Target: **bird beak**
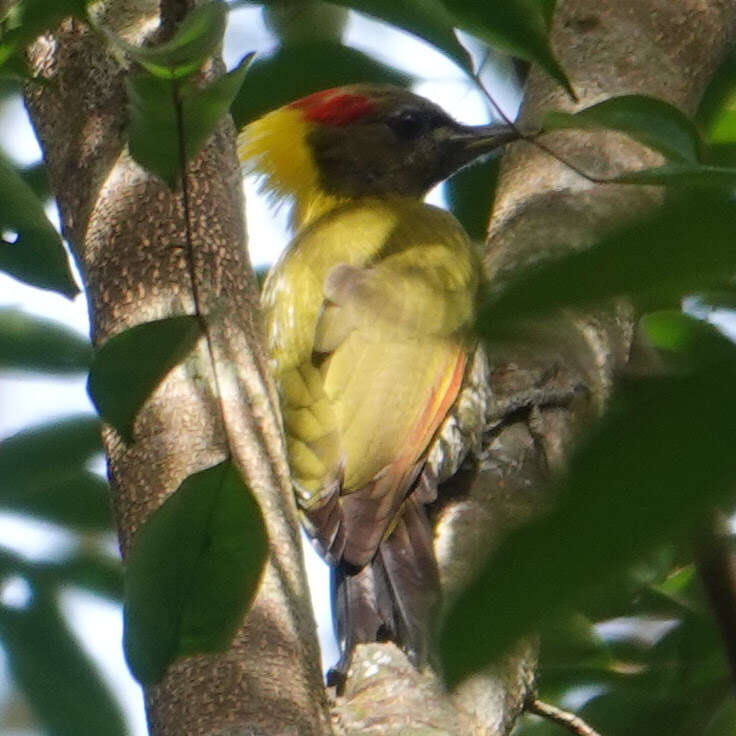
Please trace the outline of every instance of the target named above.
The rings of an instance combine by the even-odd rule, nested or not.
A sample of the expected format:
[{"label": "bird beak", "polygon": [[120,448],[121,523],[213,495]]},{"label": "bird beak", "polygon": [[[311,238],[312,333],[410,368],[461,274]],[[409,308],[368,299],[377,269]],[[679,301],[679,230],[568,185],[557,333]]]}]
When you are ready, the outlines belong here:
[{"label": "bird beak", "polygon": [[448,154],[445,163],[449,172],[456,170],[477,158],[490,153],[510,142],[519,139],[520,135],[517,129],[507,124],[496,124],[476,126],[469,126],[457,124],[452,130],[447,140],[447,146]]}]

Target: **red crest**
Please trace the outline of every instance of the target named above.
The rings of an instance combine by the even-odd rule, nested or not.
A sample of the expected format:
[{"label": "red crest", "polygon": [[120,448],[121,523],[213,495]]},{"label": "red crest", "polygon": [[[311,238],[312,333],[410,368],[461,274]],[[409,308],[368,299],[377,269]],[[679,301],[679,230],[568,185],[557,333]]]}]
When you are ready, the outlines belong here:
[{"label": "red crest", "polygon": [[375,104],[367,97],[357,94],[342,92],[340,88],[334,88],[314,93],[289,104],[289,108],[296,108],[302,110],[306,120],[313,122],[338,126],[351,122],[375,111]]}]

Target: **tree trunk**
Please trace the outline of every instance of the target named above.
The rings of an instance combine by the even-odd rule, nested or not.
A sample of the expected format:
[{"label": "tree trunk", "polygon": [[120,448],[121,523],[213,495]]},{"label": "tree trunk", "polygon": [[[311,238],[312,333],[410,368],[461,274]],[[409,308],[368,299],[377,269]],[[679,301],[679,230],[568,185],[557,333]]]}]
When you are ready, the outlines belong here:
[{"label": "tree trunk", "polygon": [[[190,657],[173,665],[163,681],[145,693],[153,736],[234,734],[305,735],[331,733],[301,555],[298,529],[272,389],[262,348],[257,290],[244,247],[241,192],[232,126],[228,122],[189,167],[198,283],[212,335],[224,417],[215,396],[212,368],[203,345],[169,375],[145,406],[135,425],[135,442],[128,447],[109,429],[105,437],[123,555],[139,525],[189,474],[220,461],[226,453],[225,427],[236,459],[265,513],[272,552],[260,591],[230,650],[222,655]],[[127,71],[98,36],[71,20],[32,45],[33,71],[49,83],[28,86],[27,101],[61,209],[63,227],[85,280],[95,344],[139,322],[194,311],[183,250],[184,228],[181,198],[135,164],[126,153],[123,134],[127,119],[123,82]],[[494,399],[483,451],[467,495],[447,501],[437,519],[437,547],[445,589],[452,590],[472,572],[473,563],[509,529],[547,501],[542,490],[549,475],[562,467],[567,449],[579,423],[605,406],[615,371],[628,360],[633,325],[627,308],[575,316],[549,327],[547,341],[515,348],[490,346]],[[691,114],[736,32],[736,1],[719,0],[559,0],[552,40],[584,107],[615,94],[640,93],[661,97]],[[512,657],[446,695],[432,672],[417,673],[393,644],[360,646],[344,695],[332,703],[334,730],[350,734],[400,734],[416,728],[427,734],[508,734],[533,686],[534,643],[521,643]],[[658,189],[592,184],[523,141],[511,148],[504,164],[488,242],[486,266],[493,284],[499,284],[519,267],[567,249],[586,247],[626,214],[641,213],[660,200]],[[550,134],[546,144],[592,173],[607,175],[653,163],[655,156],[620,134],[573,132]],[[99,21],[130,42],[140,43],[158,31],[158,9],[154,2],[110,0],[96,5]],[[563,91],[535,70],[527,85],[523,113],[524,127],[533,126],[544,109],[574,107]],[[166,21],[178,18],[184,2],[163,2]]]},{"label": "tree trunk", "polygon": [[[274,394],[262,346],[258,291],[245,246],[242,191],[232,123],[226,122],[188,168],[196,276],[214,350],[221,397],[217,400],[212,368],[204,343],[169,375],[147,403],[134,424],[135,442],[126,446],[110,428],[104,435],[122,553],[125,558],[132,536],[151,512],[190,474],[220,462],[228,451],[225,428],[233,455],[263,509],[270,541],[270,556],[258,595],[230,650],[222,655],[189,657],[172,665],[162,682],[146,690],[146,706],[153,736],[249,733],[319,735],[330,732],[315,631],[303,565],[298,523],[286,464]],[[195,311],[184,252],[185,232],[181,193],[170,192],[157,178],[141,169],[128,155],[123,137],[128,115],[123,83],[127,71],[111,53],[108,42],[79,23],[67,21],[52,34],[41,37],[30,50],[33,70],[48,83],[28,85],[27,104],[41,143],[62,216],[63,230],[83,275],[95,345],[134,324]],[[141,43],[159,29],[157,4],[116,0],[96,8],[101,23],[131,43]],[[171,2],[166,6],[170,18],[180,17],[186,3]]]}]

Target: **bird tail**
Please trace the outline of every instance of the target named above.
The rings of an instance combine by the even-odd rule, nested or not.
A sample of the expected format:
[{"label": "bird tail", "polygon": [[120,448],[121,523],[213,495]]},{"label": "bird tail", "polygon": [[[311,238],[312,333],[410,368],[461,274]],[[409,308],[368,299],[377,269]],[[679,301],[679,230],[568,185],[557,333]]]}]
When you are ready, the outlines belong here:
[{"label": "bird tail", "polygon": [[333,616],[342,657],[327,677],[331,684],[340,685],[347,675],[354,648],[359,643],[391,640],[401,647],[417,667],[423,666],[428,660],[430,639],[434,626],[440,598],[439,577],[433,547],[433,533],[424,506],[413,493],[406,499],[397,522],[390,534],[381,542],[373,559],[361,569],[342,561],[332,569],[332,592]]}]

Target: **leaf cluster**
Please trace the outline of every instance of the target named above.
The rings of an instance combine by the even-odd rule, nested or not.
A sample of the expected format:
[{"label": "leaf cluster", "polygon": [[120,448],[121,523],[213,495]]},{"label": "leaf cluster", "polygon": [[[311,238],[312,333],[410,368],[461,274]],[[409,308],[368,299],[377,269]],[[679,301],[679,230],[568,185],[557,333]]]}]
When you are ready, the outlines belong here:
[{"label": "leaf cluster", "polygon": [[[732,667],[696,576],[696,539],[715,511],[734,512],[733,418],[735,409],[736,347],[713,327],[679,311],[679,304],[696,294],[701,313],[733,308],[734,239],[734,161],[730,154],[736,135],[732,111],[736,81],[733,62],[729,58],[695,121],[660,100],[633,95],[610,99],[574,114],[549,113],[545,129],[578,128],[618,130],[665,156],[661,167],[616,177],[616,183],[667,185],[666,203],[657,211],[604,237],[590,249],[524,270],[508,283],[486,295],[477,325],[480,335],[491,343],[533,333],[533,322],[567,310],[597,308],[622,297],[646,313],[639,326],[649,345],[660,353],[657,370],[619,380],[606,416],[586,433],[572,455],[566,475],[554,484],[555,507],[527,526],[510,534],[450,607],[439,642],[446,679],[452,685],[498,658],[521,636],[540,631],[543,645],[538,684],[542,698],[559,703],[575,693],[585,693],[581,715],[601,733],[617,736],[657,733],[726,735],[736,728]],[[557,733],[558,726],[529,717],[517,733],[538,736]],[[732,536],[723,542],[732,555],[735,551]]]}]

